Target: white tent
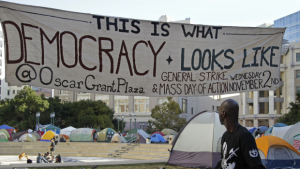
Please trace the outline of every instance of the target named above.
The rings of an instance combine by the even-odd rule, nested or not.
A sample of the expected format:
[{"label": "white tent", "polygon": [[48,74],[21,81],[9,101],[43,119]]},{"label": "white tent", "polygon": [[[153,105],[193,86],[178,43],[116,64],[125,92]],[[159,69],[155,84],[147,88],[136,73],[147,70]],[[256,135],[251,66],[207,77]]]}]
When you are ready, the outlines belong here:
[{"label": "white tent", "polygon": [[283,135],[283,140],[287,141],[288,143],[292,145],[295,139],[296,140],[300,140],[299,136],[300,134],[300,122],[299,122],[295,124],[285,133],[284,137]]},{"label": "white tent", "polygon": [[64,134],[70,137],[71,132],[76,129],[77,128],[75,128],[71,126],[68,127],[63,129],[61,129],[60,134]]},{"label": "white tent", "polygon": [[292,126],[291,124],[290,126],[280,127],[273,127],[273,130],[271,134],[271,135],[281,138],[282,140],[285,134]]},{"label": "white tent", "polygon": [[226,129],[225,126],[220,124],[219,118],[219,114],[215,112],[206,112],[206,111],[198,114],[193,117],[184,127],[178,134],[174,141],[173,140],[173,145],[168,162],[168,164],[173,165],[185,167],[198,168],[214,168],[216,164],[220,159],[220,148],[218,148],[218,143]]}]

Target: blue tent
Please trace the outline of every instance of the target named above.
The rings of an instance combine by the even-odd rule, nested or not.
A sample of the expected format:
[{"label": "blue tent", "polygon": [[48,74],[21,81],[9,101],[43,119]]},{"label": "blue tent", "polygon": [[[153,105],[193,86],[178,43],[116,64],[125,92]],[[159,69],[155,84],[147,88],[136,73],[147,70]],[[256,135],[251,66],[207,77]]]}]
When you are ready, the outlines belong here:
[{"label": "blue tent", "polygon": [[283,123],[277,123],[272,127],[282,127],[289,126]]},{"label": "blue tent", "polygon": [[254,131],[256,131],[257,128],[255,127],[251,128],[249,131],[252,135]]},{"label": "blue tent", "polygon": [[5,125],[1,125],[3,126],[0,126],[0,129],[13,129],[14,131],[15,128]]},{"label": "blue tent", "polygon": [[156,143],[161,142],[162,143],[166,143],[165,139],[164,139],[162,135],[161,137],[161,135],[156,133],[157,134],[153,134],[151,137],[151,142],[155,142]]},{"label": "blue tent", "polygon": [[268,127],[264,126],[260,126],[259,128],[262,133],[266,132],[268,129]]}]

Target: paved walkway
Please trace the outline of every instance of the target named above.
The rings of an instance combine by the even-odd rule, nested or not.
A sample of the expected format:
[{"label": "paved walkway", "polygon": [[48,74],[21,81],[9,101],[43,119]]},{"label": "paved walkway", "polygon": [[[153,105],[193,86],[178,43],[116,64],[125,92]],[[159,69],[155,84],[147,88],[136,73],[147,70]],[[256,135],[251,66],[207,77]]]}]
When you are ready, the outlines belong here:
[{"label": "paved walkway", "polygon": [[50,163],[52,164],[47,163],[37,164],[36,161],[37,156],[33,156],[29,157],[33,162],[32,164],[27,164],[26,159],[24,158],[20,161],[19,162],[18,156],[0,156],[0,163],[1,161],[0,169],[25,168],[23,167],[39,167],[43,168],[52,167],[58,167],[79,166],[89,166],[110,165],[132,164],[155,163],[162,163],[167,161],[166,159],[160,160],[138,160],[111,158],[90,157],[62,157],[62,159],[63,163]]}]

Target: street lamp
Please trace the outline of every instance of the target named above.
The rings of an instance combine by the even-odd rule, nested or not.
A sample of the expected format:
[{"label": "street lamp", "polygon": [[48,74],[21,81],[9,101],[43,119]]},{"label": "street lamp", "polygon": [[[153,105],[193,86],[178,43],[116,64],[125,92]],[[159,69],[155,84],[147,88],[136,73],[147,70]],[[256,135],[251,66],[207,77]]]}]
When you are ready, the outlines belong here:
[{"label": "street lamp", "polygon": [[132,115],[130,114],[129,113],[130,117],[130,131],[131,129],[131,125]]},{"label": "street lamp", "polygon": [[123,121],[124,119],[124,115],[122,115],[122,125],[121,123],[122,127],[122,135],[124,131]]},{"label": "street lamp", "polygon": [[136,128],[136,115],[134,115],[135,123],[135,130]]},{"label": "street lamp", "polygon": [[118,133],[120,131],[119,128],[119,123],[120,115],[117,116],[118,124]]},{"label": "street lamp", "polygon": [[143,129],[144,131],[144,127],[145,123],[143,121]]}]

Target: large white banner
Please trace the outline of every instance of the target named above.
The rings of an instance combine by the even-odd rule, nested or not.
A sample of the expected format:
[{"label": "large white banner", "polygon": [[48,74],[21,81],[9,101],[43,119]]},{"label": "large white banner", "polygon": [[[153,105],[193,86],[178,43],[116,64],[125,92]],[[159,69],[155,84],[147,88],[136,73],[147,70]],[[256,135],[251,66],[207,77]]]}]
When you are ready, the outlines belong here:
[{"label": "large white banner", "polygon": [[279,86],[280,56],[281,44],[285,29],[281,28],[233,27],[170,23],[104,16],[71,12],[53,9],[15,4],[0,1],[0,19],[2,24],[5,46],[6,81],[11,85],[30,85],[56,89],[118,95],[153,96],[195,96],[242,92],[260,90],[276,90]]}]

